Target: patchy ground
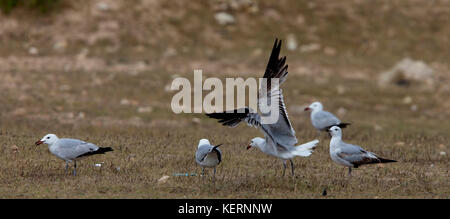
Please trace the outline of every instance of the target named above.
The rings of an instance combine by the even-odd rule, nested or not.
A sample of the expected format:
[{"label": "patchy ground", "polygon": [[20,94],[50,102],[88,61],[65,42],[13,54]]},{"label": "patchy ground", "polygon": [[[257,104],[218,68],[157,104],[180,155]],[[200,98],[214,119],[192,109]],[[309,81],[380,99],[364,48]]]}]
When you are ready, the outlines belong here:
[{"label": "patchy ground", "polygon": [[[321,198],[326,187],[329,198],[450,198],[449,165],[450,119],[449,21],[450,5],[447,1],[376,1],[345,1],[339,4],[322,1],[205,1],[171,2],[145,0],[138,2],[105,1],[87,1],[82,4],[65,3],[60,10],[47,15],[17,9],[8,15],[0,14],[0,196],[7,198],[219,198]],[[345,141],[357,144],[384,157],[400,161],[392,164],[365,166],[355,170],[352,179],[346,179],[346,168],[333,164],[328,153],[329,138],[323,134],[319,148],[309,158],[295,158],[296,178],[280,178],[282,162],[255,150],[244,150],[250,139],[262,134],[244,125],[232,129],[224,127],[200,114],[177,115],[171,112],[170,102],[174,92],[166,90],[175,76],[193,78],[193,69],[202,68],[205,76],[226,77],[258,77],[262,75],[275,36],[284,40],[282,54],[287,56],[289,76],[283,87],[288,112],[300,142],[312,140],[317,134],[309,122],[309,115],[303,111],[304,106],[316,100],[322,101],[327,109],[353,125],[343,131]],[[37,147],[32,144],[47,133],[87,140],[102,146],[112,146],[115,152],[82,160],[79,166],[79,177],[64,176],[64,163],[49,153],[46,146]],[[178,173],[201,173],[194,159],[198,139],[207,137],[214,143],[223,143],[224,162],[218,168],[216,185],[197,176],[173,176]],[[384,87],[379,86],[378,77],[406,58],[422,62],[433,70],[428,82],[398,79]],[[214,16],[221,11],[235,19],[224,25]],[[158,182],[166,174],[169,178]],[[102,168],[93,165],[102,162]]]}]

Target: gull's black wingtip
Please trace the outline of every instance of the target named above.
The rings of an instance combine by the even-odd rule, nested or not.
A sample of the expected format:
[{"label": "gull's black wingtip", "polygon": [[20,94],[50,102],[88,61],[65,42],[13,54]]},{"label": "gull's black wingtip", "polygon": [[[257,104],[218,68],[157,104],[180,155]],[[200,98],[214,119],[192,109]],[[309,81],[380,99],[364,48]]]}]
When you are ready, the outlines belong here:
[{"label": "gull's black wingtip", "polygon": [[110,147],[99,147],[99,149],[95,151],[91,151],[80,155],[76,157],[78,158],[82,157],[89,156],[97,154],[105,154],[106,152],[115,151]]},{"label": "gull's black wingtip", "polygon": [[350,123],[341,123],[337,125],[337,126],[341,128],[345,128],[350,125],[352,124]]},{"label": "gull's black wingtip", "polygon": [[386,163],[397,162],[399,161],[387,159],[382,158],[378,158],[381,164],[382,163]]},{"label": "gull's black wingtip", "polygon": [[342,129],[342,128],[346,128],[348,126],[352,124],[350,123],[341,123],[339,124],[338,124],[326,127],[325,130],[326,132],[330,132],[330,128],[334,126],[337,126]]}]

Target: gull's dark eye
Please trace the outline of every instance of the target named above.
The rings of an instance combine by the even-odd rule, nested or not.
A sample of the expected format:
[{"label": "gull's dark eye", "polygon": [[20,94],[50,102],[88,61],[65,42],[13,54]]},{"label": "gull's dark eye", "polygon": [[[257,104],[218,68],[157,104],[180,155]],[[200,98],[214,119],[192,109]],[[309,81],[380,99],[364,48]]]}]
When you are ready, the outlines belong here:
[{"label": "gull's dark eye", "polygon": [[50,139],[50,137],[47,137],[47,139]]}]

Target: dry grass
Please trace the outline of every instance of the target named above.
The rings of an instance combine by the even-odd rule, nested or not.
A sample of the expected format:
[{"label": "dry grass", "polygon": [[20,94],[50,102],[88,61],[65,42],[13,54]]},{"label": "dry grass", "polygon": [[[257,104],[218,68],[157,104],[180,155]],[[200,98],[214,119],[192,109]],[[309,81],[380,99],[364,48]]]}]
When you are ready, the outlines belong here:
[{"label": "dry grass", "polygon": [[[450,114],[448,81],[450,73],[448,63],[448,19],[449,5],[443,1],[434,1],[435,5],[422,1],[379,1],[385,6],[378,8],[364,1],[347,1],[341,5],[317,3],[311,7],[305,0],[291,6],[289,1],[283,1],[278,5],[269,1],[260,1],[258,14],[249,14],[244,10],[232,11],[238,22],[230,27],[218,27],[213,19],[214,5],[202,2],[167,4],[156,1],[149,5],[119,5],[123,11],[97,12],[94,0],[93,3],[68,6],[63,14],[53,14],[48,18],[27,19],[20,15],[26,12],[14,11],[10,16],[0,15],[1,32],[0,63],[0,197],[5,198],[322,198],[322,191],[327,188],[327,198],[450,198],[449,170]],[[323,135],[319,147],[309,158],[295,158],[296,178],[280,178],[282,162],[255,149],[248,151],[244,149],[251,138],[262,135],[255,129],[242,125],[234,129],[224,127],[200,114],[176,115],[169,109],[173,93],[164,91],[174,75],[192,77],[194,68],[204,68],[206,76],[231,77],[257,77],[261,75],[274,37],[284,38],[291,33],[296,34],[301,44],[314,42],[337,49],[335,56],[326,55],[322,51],[310,53],[290,52],[283,48],[282,53],[288,56],[290,75],[283,88],[290,118],[301,142],[312,140],[317,135],[302,107],[314,100],[322,100],[326,109],[336,113],[339,108],[345,108],[340,118],[353,124],[344,131],[344,141],[357,144],[384,157],[400,161],[392,164],[365,166],[354,170],[352,180],[346,177],[347,169],[332,163],[328,153],[329,138]],[[85,159],[79,163],[79,176],[64,175],[64,162],[51,155],[45,146],[35,147],[33,143],[47,133],[86,140],[102,146],[112,146],[115,152]],[[405,56],[428,61],[436,70],[437,85],[429,90],[418,89],[414,86],[379,88],[374,80],[379,72],[388,68]],[[172,176],[176,173],[201,173],[194,160],[197,143],[200,138],[209,138],[213,144],[223,143],[224,160],[218,168],[216,184],[197,176]],[[54,49],[52,45],[63,38],[69,44],[62,50]],[[39,48],[39,55],[28,55],[28,47]],[[298,14],[305,16],[306,24],[296,23]],[[138,107],[151,107],[151,112],[138,113]],[[361,35],[353,28],[345,28],[346,24],[362,28]],[[165,183],[157,183],[163,175],[171,176]],[[145,15],[147,8],[155,14],[152,20]],[[176,54],[164,53],[168,48],[175,48]],[[136,25],[125,25],[133,18]],[[104,161],[101,169],[93,165]],[[411,103],[402,102],[409,95]],[[383,12],[385,17],[372,17]],[[418,106],[416,111],[411,110],[412,105]],[[342,94],[339,85],[346,88]],[[425,7],[429,13],[419,9]]]}]

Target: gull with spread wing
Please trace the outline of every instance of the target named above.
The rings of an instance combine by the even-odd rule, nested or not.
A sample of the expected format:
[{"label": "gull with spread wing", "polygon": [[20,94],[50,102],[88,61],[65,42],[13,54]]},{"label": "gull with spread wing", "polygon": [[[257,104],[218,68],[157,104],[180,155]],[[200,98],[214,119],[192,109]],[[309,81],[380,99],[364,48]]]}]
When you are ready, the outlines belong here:
[{"label": "gull with spread wing", "polygon": [[[283,160],[283,176],[285,173],[287,160],[289,160],[291,165],[291,171],[293,177],[294,175],[294,169],[293,158],[297,156],[306,157],[310,156],[319,141],[316,140],[297,146],[298,141],[295,135],[295,132],[289,120],[283,98],[282,91],[279,87],[286,79],[288,72],[288,65],[286,65],[286,57],[279,58],[281,47],[281,41],[276,40],[264,75],[258,95],[258,108],[262,113],[260,114],[248,107],[233,110],[219,113],[214,113],[206,114],[208,117],[216,119],[225,126],[236,127],[240,122],[244,121],[250,126],[256,127],[263,133],[265,138],[256,137],[252,139],[247,148],[256,147],[266,154],[274,156]],[[268,115],[266,112],[279,112],[275,115],[279,118],[271,123],[265,123],[263,117]],[[271,79],[278,79],[278,84],[273,84]],[[270,101],[271,104],[265,104]]]}]

